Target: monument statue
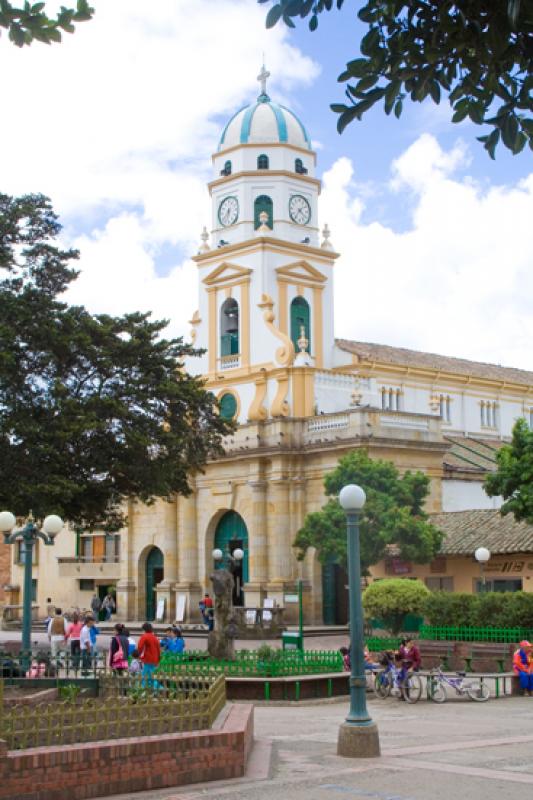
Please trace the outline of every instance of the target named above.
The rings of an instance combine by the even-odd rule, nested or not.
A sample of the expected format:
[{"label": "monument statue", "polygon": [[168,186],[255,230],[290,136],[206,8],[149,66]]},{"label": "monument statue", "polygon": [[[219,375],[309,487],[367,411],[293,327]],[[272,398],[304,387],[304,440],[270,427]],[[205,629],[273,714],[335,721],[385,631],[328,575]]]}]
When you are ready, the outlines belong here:
[{"label": "monument statue", "polygon": [[233,599],[234,577],[230,569],[216,569],[210,577],[213,585],[214,603],[214,629],[208,633],[208,653],[214,658],[226,660],[231,660],[235,659],[234,642],[237,631],[237,627],[234,615],[232,597]]}]

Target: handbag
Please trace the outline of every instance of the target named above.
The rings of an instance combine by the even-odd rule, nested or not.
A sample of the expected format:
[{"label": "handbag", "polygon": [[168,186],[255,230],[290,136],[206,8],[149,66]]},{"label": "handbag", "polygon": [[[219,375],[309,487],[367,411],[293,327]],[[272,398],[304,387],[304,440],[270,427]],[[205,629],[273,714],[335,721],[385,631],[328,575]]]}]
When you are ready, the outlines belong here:
[{"label": "handbag", "polygon": [[112,657],[111,664],[112,669],[125,669],[129,666],[123,650],[121,642],[115,636],[118,646],[118,648]]}]

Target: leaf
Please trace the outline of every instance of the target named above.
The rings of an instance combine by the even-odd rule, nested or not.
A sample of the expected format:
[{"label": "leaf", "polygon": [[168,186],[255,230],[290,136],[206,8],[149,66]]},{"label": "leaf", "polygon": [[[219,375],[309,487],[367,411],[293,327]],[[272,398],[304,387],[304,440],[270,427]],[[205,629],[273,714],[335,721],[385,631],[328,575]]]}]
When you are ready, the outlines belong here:
[{"label": "leaf", "polygon": [[348,125],[355,119],[361,118],[356,107],[353,107],[342,113],[337,122],[337,130],[340,135]]},{"label": "leaf", "polygon": [[378,75],[369,75],[364,77],[357,83],[356,88],[356,92],[360,93],[365,91],[371,88],[378,81],[379,77]]},{"label": "leaf", "polygon": [[440,103],[441,95],[440,87],[438,81],[433,81],[430,85],[429,91],[432,98],[435,103],[438,104]]},{"label": "leaf", "polygon": [[270,9],[267,15],[265,24],[267,29],[274,27],[281,17],[283,12],[283,9],[281,5],[277,4]]},{"label": "leaf", "polygon": [[452,123],[458,123],[465,119],[468,115],[469,109],[468,105],[456,111],[455,112],[452,117]]},{"label": "leaf", "polygon": [[361,42],[360,47],[361,52],[365,55],[371,56],[372,52],[379,42],[380,33],[378,28],[371,28],[369,32],[364,36]]},{"label": "leaf", "polygon": [[525,134],[521,132],[518,132],[515,138],[515,142],[512,151],[514,155],[520,153],[524,148],[527,142],[529,137]]},{"label": "leaf", "polygon": [[369,63],[368,59],[364,58],[358,58],[347,63],[346,67],[346,71],[353,77],[363,77],[365,74]]},{"label": "leaf", "polygon": [[309,22],[309,28],[312,32],[316,30],[318,26],[318,18],[315,13],[311,18]]},{"label": "leaf", "polygon": [[348,109],[348,108],[349,107],[344,104],[332,104],[331,103],[330,108],[334,113],[342,113]]},{"label": "leaf", "polygon": [[516,138],[518,133],[518,121],[514,114],[510,113],[505,117],[501,130],[502,140],[506,147],[511,150],[514,150]]},{"label": "leaf", "polygon": [[397,119],[399,119],[401,115],[403,108],[403,104],[401,99],[396,102],[394,109],[394,113]]}]

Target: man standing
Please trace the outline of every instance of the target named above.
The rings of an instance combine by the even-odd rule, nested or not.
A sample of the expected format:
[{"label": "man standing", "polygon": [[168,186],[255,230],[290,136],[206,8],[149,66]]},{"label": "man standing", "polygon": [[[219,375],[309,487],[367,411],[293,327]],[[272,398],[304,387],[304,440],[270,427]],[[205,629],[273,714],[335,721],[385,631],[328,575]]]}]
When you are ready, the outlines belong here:
[{"label": "man standing", "polygon": [[54,617],[53,617],[48,624],[48,636],[51,646],[51,653],[53,659],[58,656],[59,651],[63,646],[65,644],[67,631],[67,624],[66,619],[63,617],[61,608],[56,608]]},{"label": "man standing", "polygon": [[100,599],[96,593],[92,597],[90,604],[95,620],[99,620],[99,614],[101,607],[101,603]]},{"label": "man standing", "polygon": [[137,647],[141,661],[143,665],[142,675],[143,679],[142,684],[144,687],[146,678],[149,686],[158,687],[157,681],[153,681],[153,674],[157,668],[160,662],[161,654],[160,644],[158,639],[153,632],[152,624],[145,622],[142,626],[144,633],[140,638]]},{"label": "man standing", "polygon": [[91,665],[93,647],[92,640],[91,630],[94,626],[94,621],[92,617],[87,617],[85,623],[80,632],[80,646],[82,657],[82,674],[87,675]]}]

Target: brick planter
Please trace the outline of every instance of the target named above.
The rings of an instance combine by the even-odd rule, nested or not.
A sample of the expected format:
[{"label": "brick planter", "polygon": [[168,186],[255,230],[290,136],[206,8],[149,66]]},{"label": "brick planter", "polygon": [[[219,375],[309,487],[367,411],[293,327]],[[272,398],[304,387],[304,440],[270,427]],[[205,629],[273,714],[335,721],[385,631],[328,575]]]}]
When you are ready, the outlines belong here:
[{"label": "brick planter", "polygon": [[253,739],[253,705],[231,706],[222,725],[217,729],[54,747],[44,747],[7,752],[5,742],[0,742],[0,799],[7,800],[82,800],[88,798],[157,789],[213,780],[229,779],[243,776]]}]

